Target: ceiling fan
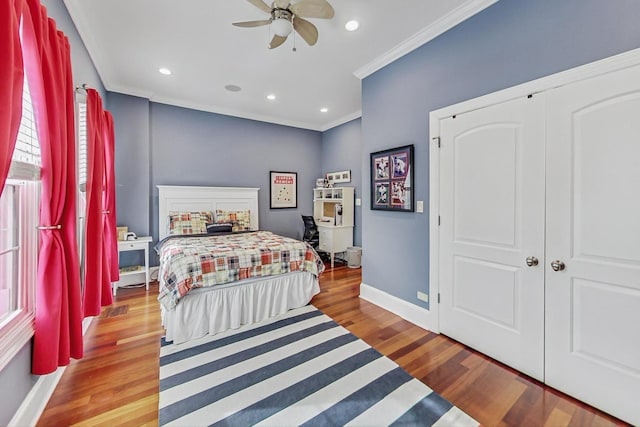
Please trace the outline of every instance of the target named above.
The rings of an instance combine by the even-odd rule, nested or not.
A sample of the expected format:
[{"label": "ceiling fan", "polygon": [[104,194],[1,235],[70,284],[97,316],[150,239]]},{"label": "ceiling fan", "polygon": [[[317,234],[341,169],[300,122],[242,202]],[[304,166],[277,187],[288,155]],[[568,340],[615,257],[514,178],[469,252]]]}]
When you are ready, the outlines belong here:
[{"label": "ceiling fan", "polygon": [[295,2],[288,0],[274,0],[270,8],[263,0],[247,0],[247,1],[270,15],[270,19],[251,21],[236,22],[232,25],[240,27],[254,27],[270,25],[274,35],[269,45],[270,50],[283,44],[286,40],[288,35],[294,30],[304,39],[306,43],[312,46],[318,41],[318,30],[312,23],[302,18],[312,18],[329,19],[334,17],[334,11],[331,5],[325,0],[302,0]]}]

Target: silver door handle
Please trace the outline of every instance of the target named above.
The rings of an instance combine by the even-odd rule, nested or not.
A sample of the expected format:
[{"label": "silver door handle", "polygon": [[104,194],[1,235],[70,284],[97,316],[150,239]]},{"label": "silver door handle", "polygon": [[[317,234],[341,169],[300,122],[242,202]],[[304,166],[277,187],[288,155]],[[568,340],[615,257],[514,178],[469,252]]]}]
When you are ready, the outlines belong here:
[{"label": "silver door handle", "polygon": [[554,271],[561,271],[565,269],[565,265],[562,261],[558,260],[556,260],[551,262],[551,266]]},{"label": "silver door handle", "polygon": [[537,266],[539,262],[539,260],[535,257],[531,256],[527,258],[526,259],[526,264],[530,267]]}]

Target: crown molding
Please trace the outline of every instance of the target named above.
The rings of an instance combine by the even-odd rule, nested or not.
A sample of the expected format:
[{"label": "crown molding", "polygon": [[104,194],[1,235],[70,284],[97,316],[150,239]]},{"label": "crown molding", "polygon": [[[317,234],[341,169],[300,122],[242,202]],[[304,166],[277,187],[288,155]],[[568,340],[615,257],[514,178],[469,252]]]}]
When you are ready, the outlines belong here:
[{"label": "crown molding", "polygon": [[351,121],[359,118],[363,115],[361,110],[357,110],[350,114],[346,115],[323,126],[320,130],[323,132]]},{"label": "crown molding", "polygon": [[430,41],[447,31],[497,2],[499,0],[470,0],[407,39],[398,45],[354,72],[354,75],[361,80],[382,68]]}]

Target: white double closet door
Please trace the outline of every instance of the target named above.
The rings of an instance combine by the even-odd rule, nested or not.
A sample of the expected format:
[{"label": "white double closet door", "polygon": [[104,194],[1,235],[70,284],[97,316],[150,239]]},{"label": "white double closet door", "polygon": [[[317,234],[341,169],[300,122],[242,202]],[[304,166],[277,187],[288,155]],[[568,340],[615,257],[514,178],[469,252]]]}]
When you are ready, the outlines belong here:
[{"label": "white double closet door", "polygon": [[635,424],[640,424],[640,265],[640,67],[636,66],[540,93],[441,120],[439,265],[441,302],[439,309],[441,332],[558,389]]}]

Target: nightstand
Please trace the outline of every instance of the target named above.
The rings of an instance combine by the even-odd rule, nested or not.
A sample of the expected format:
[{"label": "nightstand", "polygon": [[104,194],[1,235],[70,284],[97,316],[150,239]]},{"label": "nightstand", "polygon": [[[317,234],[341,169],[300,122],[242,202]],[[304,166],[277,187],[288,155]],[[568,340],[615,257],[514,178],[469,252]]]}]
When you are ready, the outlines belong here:
[{"label": "nightstand", "polygon": [[[138,274],[145,274],[145,281],[146,290],[149,290],[149,244],[152,240],[152,237],[148,236],[142,236],[134,240],[118,241],[118,258],[120,258],[120,252],[143,250],[144,252],[144,267],[142,270],[138,270],[125,272],[120,272],[120,278]],[[114,297],[115,295],[120,282],[113,282],[112,285]]]}]

